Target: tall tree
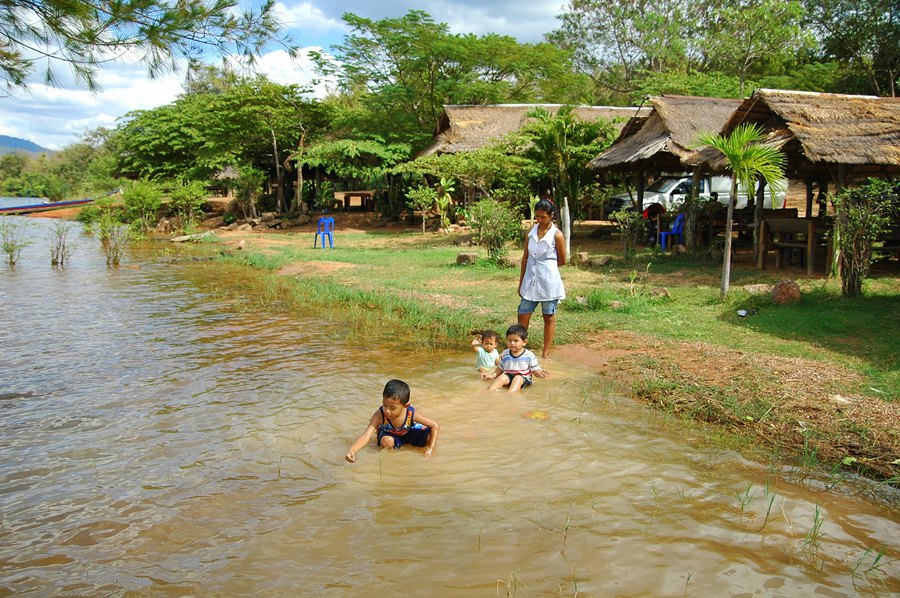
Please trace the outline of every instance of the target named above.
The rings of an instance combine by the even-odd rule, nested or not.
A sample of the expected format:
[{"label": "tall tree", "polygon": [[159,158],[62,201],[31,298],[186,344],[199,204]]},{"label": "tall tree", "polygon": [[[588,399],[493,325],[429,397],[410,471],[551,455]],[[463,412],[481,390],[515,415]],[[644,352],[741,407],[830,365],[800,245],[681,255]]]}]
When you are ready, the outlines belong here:
[{"label": "tall tree", "polygon": [[822,40],[824,55],[838,60],[844,65],[848,78],[861,75],[869,91],[882,96],[897,96],[897,86],[900,75],[900,4],[895,0],[806,0],[808,19]]},{"label": "tall tree", "polygon": [[343,96],[339,105],[348,129],[365,130],[388,141],[410,143],[416,150],[428,143],[445,104],[472,104],[534,101],[549,93],[568,94],[561,85],[548,85],[547,80],[571,79],[568,54],[549,44],[520,44],[510,37],[495,35],[479,36],[450,34],[447,24],[435,22],[423,11],[411,11],[402,17],[371,20],[349,13],[342,17],[352,30],[330,55],[319,53],[314,55],[319,72],[336,78]]},{"label": "tall tree", "polygon": [[761,144],[765,137],[763,130],[753,123],[746,123],[737,126],[730,135],[701,134],[698,139],[699,145],[713,147],[724,155],[727,167],[732,173],[731,195],[727,208],[722,278],[720,292],[722,298],[727,295],[730,283],[732,234],[733,230],[733,211],[739,188],[746,189],[749,196],[758,179],[763,179],[770,188],[776,189],[783,183],[785,158],[780,150]]},{"label": "tall tree", "polygon": [[754,73],[763,73],[765,68],[780,71],[782,65],[791,62],[799,51],[812,47],[813,41],[800,24],[804,9],[798,0],[738,0],[723,4],[717,0],[713,0],[706,5],[704,20],[705,24],[697,38],[699,43],[697,51],[702,53],[711,67],[716,70],[737,76],[740,82],[739,97],[743,97],[748,76]]},{"label": "tall tree", "polygon": [[634,85],[644,73],[657,73],[685,65],[689,59],[687,41],[697,0],[623,0],[619,3],[600,0],[571,0],[559,17],[562,23],[561,27],[548,35],[548,39],[562,48],[572,51],[578,67],[593,78],[597,85],[615,94],[626,96],[634,90]]},{"label": "tall tree", "polygon": [[96,73],[101,64],[130,55],[147,65],[148,73],[153,76],[176,69],[178,58],[186,58],[190,66],[196,66],[202,58],[211,53],[222,55],[241,55],[250,63],[269,42],[276,42],[295,54],[288,38],[282,34],[274,12],[275,0],[265,0],[258,10],[238,12],[236,0],[96,0],[0,0],[0,76],[9,88],[24,85],[28,76],[42,63],[44,79],[49,83],[55,82],[54,65],[61,62],[70,65],[78,79],[90,89],[97,88]]}]

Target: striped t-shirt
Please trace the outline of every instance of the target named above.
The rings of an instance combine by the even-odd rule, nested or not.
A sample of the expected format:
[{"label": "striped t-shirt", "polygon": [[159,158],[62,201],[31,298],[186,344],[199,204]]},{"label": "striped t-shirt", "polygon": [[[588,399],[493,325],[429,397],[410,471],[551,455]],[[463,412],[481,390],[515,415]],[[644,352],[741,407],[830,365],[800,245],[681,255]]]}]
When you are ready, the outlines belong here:
[{"label": "striped t-shirt", "polygon": [[507,348],[500,356],[499,366],[505,374],[516,375],[522,375],[523,377],[530,378],[533,371],[539,371],[542,369],[534,353],[527,349],[517,356],[513,356]]}]

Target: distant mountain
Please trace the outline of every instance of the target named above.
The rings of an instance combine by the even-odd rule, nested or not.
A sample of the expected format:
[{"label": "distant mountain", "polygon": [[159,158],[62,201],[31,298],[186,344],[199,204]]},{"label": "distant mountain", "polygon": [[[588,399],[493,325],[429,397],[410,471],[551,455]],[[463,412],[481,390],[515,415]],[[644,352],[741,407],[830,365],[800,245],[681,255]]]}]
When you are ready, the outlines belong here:
[{"label": "distant mountain", "polygon": [[51,151],[27,140],[10,136],[0,135],[0,154],[13,152],[42,153],[52,153]]}]

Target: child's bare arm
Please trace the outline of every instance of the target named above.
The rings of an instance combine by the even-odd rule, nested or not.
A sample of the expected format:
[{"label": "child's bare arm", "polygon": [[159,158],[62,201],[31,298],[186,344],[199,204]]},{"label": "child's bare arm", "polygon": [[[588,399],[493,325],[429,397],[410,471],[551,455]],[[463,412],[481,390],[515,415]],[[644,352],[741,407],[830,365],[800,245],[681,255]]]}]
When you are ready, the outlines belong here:
[{"label": "child's bare arm", "polygon": [[545,369],[541,369],[539,370],[535,370],[531,373],[539,378],[545,378],[550,376],[550,371]]},{"label": "child's bare arm", "polygon": [[439,424],[433,420],[420,415],[418,412],[415,412],[413,419],[414,422],[419,423],[430,428],[429,438],[425,453],[425,457],[430,457],[436,444],[439,433]]},{"label": "child's bare arm", "polygon": [[492,380],[497,378],[501,374],[503,370],[498,367],[491,373],[482,373],[482,380]]},{"label": "child's bare arm", "polygon": [[356,439],[346,453],[345,458],[348,462],[352,463],[356,462],[356,453],[368,444],[372,436],[376,431],[378,423],[378,419],[380,412],[376,411],[372,417],[364,432]]},{"label": "child's bare arm", "polygon": [[480,344],[480,340],[476,337],[472,342],[471,344],[474,352],[478,353],[478,349]]}]

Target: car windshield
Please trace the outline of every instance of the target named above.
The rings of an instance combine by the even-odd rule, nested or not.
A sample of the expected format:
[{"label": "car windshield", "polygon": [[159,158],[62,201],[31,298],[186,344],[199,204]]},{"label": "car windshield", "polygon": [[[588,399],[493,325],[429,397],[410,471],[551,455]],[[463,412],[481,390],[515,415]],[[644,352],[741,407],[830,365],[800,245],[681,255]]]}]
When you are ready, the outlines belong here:
[{"label": "car windshield", "polygon": [[660,178],[655,181],[646,187],[645,191],[649,192],[666,193],[676,185],[678,184],[681,179],[673,178]]}]

